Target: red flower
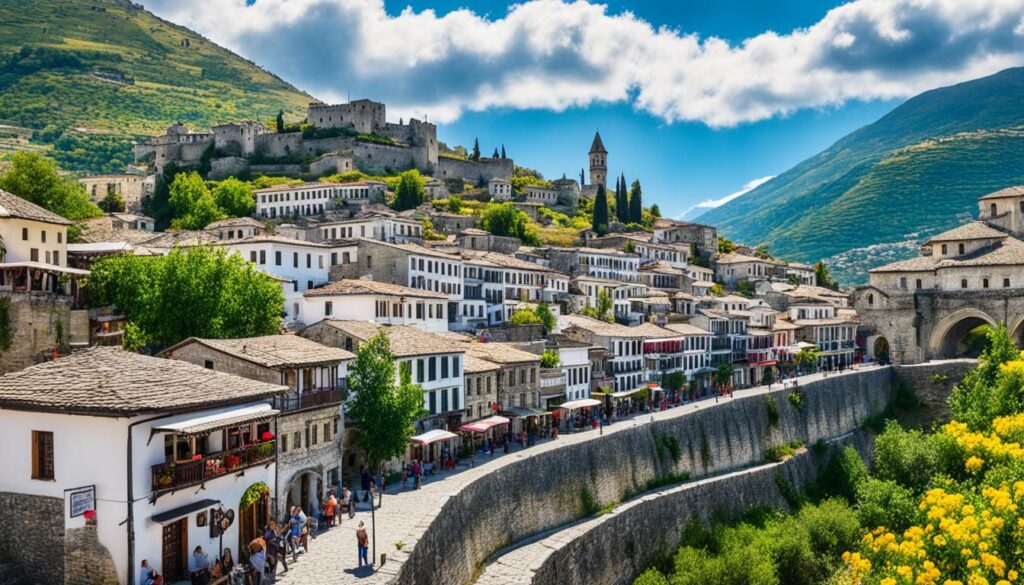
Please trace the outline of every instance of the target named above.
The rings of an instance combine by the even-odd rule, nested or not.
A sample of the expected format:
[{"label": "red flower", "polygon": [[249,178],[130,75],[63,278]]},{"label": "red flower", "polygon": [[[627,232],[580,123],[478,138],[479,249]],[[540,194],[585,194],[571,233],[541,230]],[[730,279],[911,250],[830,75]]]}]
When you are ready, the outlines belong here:
[{"label": "red flower", "polygon": [[197,461],[195,460],[200,460],[202,459],[202,455],[197,453],[192,458],[192,460]]},{"label": "red flower", "polygon": [[87,520],[91,520],[95,518],[96,514],[97,513],[93,510],[88,510],[83,513],[83,517]]},{"label": "red flower", "polygon": [[264,441],[269,441],[274,439],[274,436],[272,432],[268,431],[264,431],[261,436],[261,440]]}]

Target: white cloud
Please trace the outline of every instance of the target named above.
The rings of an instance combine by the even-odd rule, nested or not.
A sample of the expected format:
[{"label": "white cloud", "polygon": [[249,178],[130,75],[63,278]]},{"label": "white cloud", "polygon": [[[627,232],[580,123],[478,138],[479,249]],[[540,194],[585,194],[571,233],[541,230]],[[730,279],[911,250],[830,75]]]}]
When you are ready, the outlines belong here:
[{"label": "white cloud", "polygon": [[491,19],[463,8],[441,16],[430,10],[387,15],[382,0],[255,0],[149,0],[145,5],[161,16],[191,28],[253,60],[324,100],[338,101],[348,94],[385,101],[396,115],[429,114],[431,120],[442,122],[457,118],[462,112],[499,108],[560,110],[604,102],[630,102],[634,108],[670,122],[697,121],[717,128],[788,114],[800,109],[836,106],[850,100],[899,98],[1021,64],[1024,53],[1024,2],[1013,0],[856,0],[829,11],[816,25],[782,34],[768,31],[737,44],[653,25],[628,12],[609,14],[605,6],[580,1],[532,0],[512,6],[504,18]]},{"label": "white cloud", "polygon": [[707,211],[721,206],[751,191],[761,185],[774,178],[774,175],[751,180],[744,184],[740,190],[720,198],[716,199],[707,199],[692,206],[678,216],[679,219],[692,219]]}]

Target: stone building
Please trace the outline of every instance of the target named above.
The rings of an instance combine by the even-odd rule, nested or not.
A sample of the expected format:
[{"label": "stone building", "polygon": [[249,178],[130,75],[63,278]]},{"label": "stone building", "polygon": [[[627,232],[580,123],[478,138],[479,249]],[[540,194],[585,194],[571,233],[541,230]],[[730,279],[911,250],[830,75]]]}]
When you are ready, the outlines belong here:
[{"label": "stone building", "polygon": [[522,243],[518,238],[501,236],[496,236],[486,231],[473,228],[464,230],[458,234],[456,241],[459,247],[469,250],[476,250],[494,252],[511,255],[516,253],[519,249]]},{"label": "stone building", "polygon": [[515,344],[493,342],[484,344],[464,335],[450,334],[448,338],[455,341],[459,347],[465,351],[466,355],[491,362],[501,366],[497,376],[497,402],[500,410],[504,411],[510,408],[539,408],[540,404],[540,355],[516,348]]},{"label": "stone building", "polygon": [[495,406],[499,403],[498,386],[498,379],[501,369],[501,365],[466,354],[464,370],[466,401],[466,416],[463,422],[469,422],[485,418],[495,413]]},{"label": "stone building", "polygon": [[261,235],[267,230],[263,223],[255,219],[248,217],[240,217],[238,218],[229,218],[208,224],[203,230],[213,234],[220,240],[239,240],[254,236]]},{"label": "stone building", "polygon": [[896,262],[869,270],[869,284],[856,288],[853,294],[854,307],[862,318],[861,331],[866,341],[865,353],[870,357],[895,360],[900,363],[916,363],[932,359],[957,357],[966,351],[963,341],[970,332],[982,326],[1005,323],[1018,343],[1024,331],[1024,244],[1019,231],[1024,224],[1024,187],[1010,187],[982,197],[978,200],[980,221],[972,221],[932,237],[923,243],[918,257]]},{"label": "stone building", "polygon": [[499,201],[507,201],[512,199],[512,186],[510,182],[503,178],[497,177],[491,179],[488,183],[488,191],[492,200]]},{"label": "stone building", "polygon": [[285,515],[292,506],[298,505],[308,512],[315,509],[315,504],[324,500],[327,490],[341,486],[342,440],[344,425],[342,406],[346,385],[348,363],[356,356],[340,348],[330,347],[293,335],[273,335],[253,338],[225,339],[189,338],[161,352],[160,356],[187,362],[210,369],[272,384],[287,386],[288,392],[274,398],[273,405],[280,413],[277,422],[278,449],[277,486],[273,502],[276,516]]},{"label": "stone building", "polygon": [[343,206],[361,206],[366,204],[383,202],[385,187],[383,183],[376,181],[359,181],[348,183],[336,183],[316,182],[297,185],[281,185],[254,190],[256,206],[255,215],[268,218],[316,216]]},{"label": "stone building", "polygon": [[448,299],[446,294],[362,278],[339,280],[305,292],[300,318],[304,323],[311,324],[327,319],[352,320],[367,320],[384,325],[411,325],[430,332],[448,332],[448,320],[444,314]]},{"label": "stone building", "polygon": [[607,160],[608,152],[605,148],[599,133],[596,131],[588,154],[589,168],[589,184],[581,186],[582,194],[593,199],[597,192],[598,186],[607,186]]},{"label": "stone building", "polygon": [[[304,329],[300,335],[322,344],[356,352],[360,346],[381,331],[385,332],[389,339],[392,353],[396,361],[396,383],[403,365],[409,366],[413,382],[422,386],[424,393],[424,409],[427,414],[415,422],[417,434],[436,429],[457,432],[468,412],[463,369],[465,351],[463,347],[442,335],[427,333],[415,327],[404,325],[385,326],[366,321],[323,320]],[[346,424],[345,451],[347,455],[345,468],[357,474],[362,464],[361,457],[353,445],[353,429],[360,421],[348,420]]]},{"label": "stone building", "polygon": [[479,216],[471,215],[465,215],[447,212],[429,212],[428,215],[436,231],[442,234],[449,235],[454,235],[469,229],[475,229],[479,223]]},{"label": "stone building", "polygon": [[[187,579],[188,551],[199,545],[215,559],[220,546],[242,553],[240,546],[258,536],[270,515],[270,498],[277,477],[274,398],[288,390],[283,386],[248,379],[178,361],[144,356],[114,348],[97,347],[0,377],[0,420],[5,444],[0,459],[5,471],[0,486],[0,502],[32,523],[28,529],[6,531],[0,542],[5,561],[38,583],[93,583],[109,585],[138,583],[140,560],[149,559],[171,583]],[[221,536],[209,528],[221,518],[230,518]]]},{"label": "stone building", "polygon": [[84,187],[92,202],[98,203],[111,193],[115,193],[121,196],[125,204],[125,210],[141,210],[141,201],[144,194],[145,177],[137,174],[109,174],[107,175],[97,175],[80,178],[78,182]]}]

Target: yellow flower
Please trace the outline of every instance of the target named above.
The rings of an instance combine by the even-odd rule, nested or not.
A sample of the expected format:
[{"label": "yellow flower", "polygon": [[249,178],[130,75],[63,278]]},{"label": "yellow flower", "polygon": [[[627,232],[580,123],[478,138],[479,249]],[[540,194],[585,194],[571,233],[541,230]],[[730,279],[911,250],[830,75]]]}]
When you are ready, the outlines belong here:
[{"label": "yellow flower", "polygon": [[984,460],[976,456],[972,456],[968,458],[965,464],[966,469],[971,472],[976,472],[981,469],[984,464]]}]

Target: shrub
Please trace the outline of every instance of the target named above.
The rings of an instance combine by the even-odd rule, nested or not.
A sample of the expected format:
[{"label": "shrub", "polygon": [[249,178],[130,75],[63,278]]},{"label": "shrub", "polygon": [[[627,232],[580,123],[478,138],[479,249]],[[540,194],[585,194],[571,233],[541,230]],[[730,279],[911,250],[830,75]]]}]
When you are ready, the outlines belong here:
[{"label": "shrub", "polygon": [[917,503],[912,491],[894,481],[868,478],[857,487],[857,514],[862,525],[867,529],[871,530],[883,525],[893,531],[901,532],[914,523],[917,513]]},{"label": "shrub", "polygon": [[537,316],[535,312],[528,309],[517,309],[508,320],[509,324],[514,326],[529,325],[537,325],[542,324],[541,319]]},{"label": "shrub", "polygon": [[767,461],[777,462],[792,456],[804,445],[800,440],[795,440],[788,443],[783,444],[770,447],[765,450],[765,457]]},{"label": "shrub", "polygon": [[803,397],[802,393],[798,392],[791,392],[787,397],[790,403],[796,408],[801,409],[803,405]]},{"label": "shrub", "polygon": [[849,550],[859,542],[861,525],[856,512],[844,501],[837,499],[828,499],[815,506],[805,506],[798,514],[799,521],[807,531],[811,548],[815,554],[835,561],[844,551]]},{"label": "shrub", "polygon": [[668,585],[668,581],[664,575],[656,569],[652,568],[647,570],[634,580],[634,585]]},{"label": "shrub", "polygon": [[830,461],[824,472],[819,479],[819,483],[825,493],[829,495],[840,496],[853,503],[856,499],[858,486],[868,478],[868,469],[858,452],[852,447],[847,447]]},{"label": "shrub", "polygon": [[904,430],[896,421],[890,421],[886,426],[884,432],[876,438],[875,450],[874,473],[878,479],[895,481],[909,488],[916,493],[920,493],[927,487],[936,468],[936,458],[930,438],[919,430]]},{"label": "shrub", "polygon": [[558,352],[554,350],[545,350],[541,356],[541,367],[546,368],[554,368],[559,365],[560,361]]}]

